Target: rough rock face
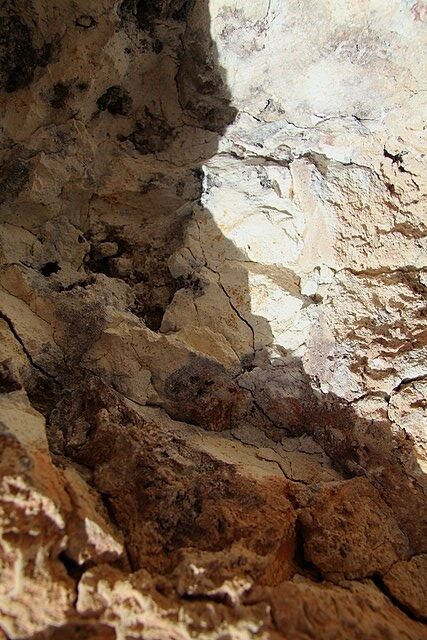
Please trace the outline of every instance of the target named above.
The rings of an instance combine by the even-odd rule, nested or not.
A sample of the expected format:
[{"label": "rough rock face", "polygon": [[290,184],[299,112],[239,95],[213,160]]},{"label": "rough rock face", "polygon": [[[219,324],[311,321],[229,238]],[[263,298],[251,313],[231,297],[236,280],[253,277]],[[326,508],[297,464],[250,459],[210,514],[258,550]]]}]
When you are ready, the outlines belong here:
[{"label": "rough rock face", "polygon": [[423,0],[377,0],[350,4],[341,0],[74,0],[5,0],[0,7],[0,527],[0,639],[207,639],[426,639],[426,381],[426,206],[425,141],[422,122],[426,80],[422,54],[427,13]]}]

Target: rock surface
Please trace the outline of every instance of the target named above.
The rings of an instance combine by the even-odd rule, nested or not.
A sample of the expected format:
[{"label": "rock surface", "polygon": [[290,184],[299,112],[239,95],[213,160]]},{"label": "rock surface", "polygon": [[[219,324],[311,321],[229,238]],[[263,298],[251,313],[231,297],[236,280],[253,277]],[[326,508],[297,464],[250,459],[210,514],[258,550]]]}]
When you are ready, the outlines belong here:
[{"label": "rock surface", "polygon": [[0,152],[0,636],[9,639],[188,639],[426,638],[426,390],[426,184],[423,115],[426,77],[422,54],[427,16],[424,0],[375,0],[370,3],[287,0],[76,0],[71,3],[41,0],[5,1],[0,8],[0,110],[2,121]]}]

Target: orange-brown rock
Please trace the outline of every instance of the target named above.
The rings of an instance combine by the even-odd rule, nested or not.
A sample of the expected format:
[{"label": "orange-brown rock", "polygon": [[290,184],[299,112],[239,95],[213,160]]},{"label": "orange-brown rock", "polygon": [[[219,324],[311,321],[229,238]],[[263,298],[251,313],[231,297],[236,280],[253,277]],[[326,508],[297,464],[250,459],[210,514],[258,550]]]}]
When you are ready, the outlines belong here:
[{"label": "orange-brown rock", "polygon": [[203,445],[203,431],[172,421],[157,422],[143,417],[102,382],[95,379],[85,382],[84,395],[81,388],[70,394],[57,409],[53,423],[64,429],[65,450],[69,456],[92,470],[94,485],[109,505],[120,528],[124,532],[133,568],[144,568],[153,573],[170,573],[175,567],[197,563],[198,554],[202,553],[203,583],[212,581],[211,588],[232,575],[249,575],[259,580],[276,583],[291,575],[294,550],[295,511],[286,496],[287,482],[272,464],[261,472],[255,467],[238,467],[240,447],[244,452],[244,445],[236,444],[235,465],[221,460],[221,438],[217,440],[218,450],[206,451]]},{"label": "orange-brown rock", "polygon": [[316,584],[295,581],[284,583],[276,589],[270,591],[268,598],[272,608],[271,615],[281,638],[300,640],[327,638],[339,640],[381,640],[386,637],[392,640],[423,640],[427,637],[424,625],[408,619],[400,610],[392,605],[389,601],[373,584],[368,581],[362,583],[348,582],[339,587],[328,583]]},{"label": "orange-brown rock", "polygon": [[88,560],[95,562],[119,559],[123,552],[123,547],[117,534],[107,522],[97,498],[76,471],[70,467],[61,473],[52,463],[48,449],[43,417],[31,407],[23,391],[16,391],[0,396],[0,407],[2,418],[0,437],[0,574],[0,616],[2,627],[11,638],[23,637],[42,631],[47,627],[64,624],[72,613],[75,596],[75,583],[66,572],[67,557],[80,564]]},{"label": "orange-brown rock", "polygon": [[396,562],[388,572],[384,575],[383,580],[388,591],[398,603],[409,611],[418,618],[427,620],[427,556],[424,554],[413,556],[410,560],[406,561]]},{"label": "orange-brown rock", "polygon": [[358,579],[384,573],[397,561],[405,558],[408,553],[408,542],[395,520],[392,512],[369,481],[363,478],[356,478],[347,481],[332,483],[318,489],[314,488],[308,506],[301,511],[300,518],[303,532],[305,557],[321,570],[322,574],[329,579],[336,580],[341,578]]}]

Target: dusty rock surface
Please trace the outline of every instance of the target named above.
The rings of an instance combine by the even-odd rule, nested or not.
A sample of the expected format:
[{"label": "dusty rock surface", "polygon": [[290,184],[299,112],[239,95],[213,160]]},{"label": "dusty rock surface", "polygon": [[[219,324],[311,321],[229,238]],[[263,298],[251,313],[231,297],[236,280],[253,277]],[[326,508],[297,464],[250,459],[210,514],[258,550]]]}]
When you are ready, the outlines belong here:
[{"label": "dusty rock surface", "polygon": [[311,639],[424,639],[426,611],[426,270],[425,73],[426,7],[423,0],[357,2],[284,0],[24,0],[0,5],[0,636],[6,639],[64,640]]}]

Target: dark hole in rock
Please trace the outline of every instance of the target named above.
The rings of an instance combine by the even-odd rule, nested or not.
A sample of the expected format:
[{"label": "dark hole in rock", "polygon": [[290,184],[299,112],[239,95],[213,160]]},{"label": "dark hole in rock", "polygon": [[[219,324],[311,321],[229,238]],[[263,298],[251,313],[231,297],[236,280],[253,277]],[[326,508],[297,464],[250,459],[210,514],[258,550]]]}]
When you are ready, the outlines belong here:
[{"label": "dark hole in rock", "polygon": [[158,331],[160,328],[165,310],[159,305],[153,305],[151,306],[145,306],[142,311],[137,315],[140,315],[149,329],[153,331]]},{"label": "dark hole in rock", "polygon": [[136,21],[139,28],[150,32],[153,28],[153,21],[161,19],[167,20],[172,19],[178,21],[185,21],[194,3],[194,0],[176,0],[172,2],[167,2],[164,0],[123,0],[119,9],[119,14],[123,19],[127,17],[133,17]]},{"label": "dark hole in rock", "polygon": [[88,268],[95,273],[101,273],[110,277],[114,276],[110,258],[106,257],[102,258],[95,258],[92,253],[91,256],[87,264]]},{"label": "dark hole in rock", "polygon": [[56,260],[53,262],[48,262],[41,267],[40,271],[43,276],[48,277],[55,273],[57,273],[61,268]]},{"label": "dark hole in rock", "polygon": [[153,40],[152,49],[155,53],[159,54],[163,49],[163,44],[157,39]]},{"label": "dark hole in rock", "polygon": [[149,29],[151,20],[159,15],[162,6],[161,2],[154,0],[139,0],[136,4],[136,16],[139,27],[143,29]]},{"label": "dark hole in rock", "polygon": [[57,82],[53,87],[53,96],[50,101],[51,106],[56,109],[60,109],[65,107],[67,100],[71,93],[70,86],[62,82]]},{"label": "dark hole in rock", "polygon": [[123,0],[118,11],[122,19],[131,18],[136,19],[137,24],[140,29],[150,31],[152,30],[152,20],[159,17],[161,13],[163,3],[158,0]]},{"label": "dark hole in rock", "polygon": [[27,182],[29,175],[29,170],[27,165],[19,159],[13,159],[6,161],[0,165],[0,204],[16,198]]},{"label": "dark hole in rock", "polygon": [[5,77],[5,88],[7,92],[13,92],[26,86],[32,81],[34,74],[34,70],[37,65],[37,51],[32,45],[32,39],[30,29],[16,16],[11,16],[10,18],[0,18],[0,44],[2,52],[2,67]]},{"label": "dark hole in rock", "polygon": [[128,92],[123,88],[117,85],[115,85],[108,88],[105,93],[98,98],[97,103],[99,110],[104,111],[106,110],[113,115],[126,115],[130,112],[132,105],[132,99]]},{"label": "dark hole in rock", "polygon": [[58,557],[64,566],[66,570],[68,575],[73,579],[80,579],[85,570],[85,568],[81,565],[80,565],[71,558],[67,556],[65,552],[61,552]]},{"label": "dark hole in rock", "polygon": [[305,541],[301,524],[297,519],[295,531],[296,536],[294,561],[301,574],[304,575],[317,582],[322,582],[323,578],[318,568],[314,564],[307,560],[305,556],[304,545]]}]

